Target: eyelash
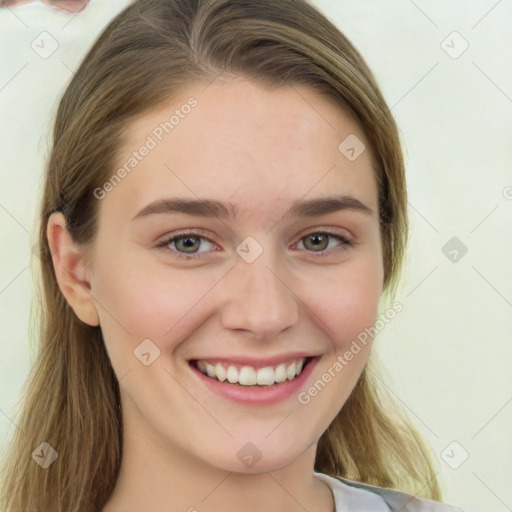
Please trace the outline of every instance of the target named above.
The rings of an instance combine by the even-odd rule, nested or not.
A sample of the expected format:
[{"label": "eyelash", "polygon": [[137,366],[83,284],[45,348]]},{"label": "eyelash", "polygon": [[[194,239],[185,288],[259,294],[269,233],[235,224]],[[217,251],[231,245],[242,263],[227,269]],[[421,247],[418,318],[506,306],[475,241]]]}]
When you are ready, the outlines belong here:
[{"label": "eyelash", "polygon": [[[173,235],[157,243],[155,247],[160,249],[167,250],[173,253],[173,258],[184,260],[192,260],[200,257],[202,253],[197,253],[187,254],[174,250],[168,248],[168,245],[181,238],[196,237],[209,242],[214,243],[200,233],[196,232],[184,232],[176,235]],[[316,257],[320,257],[329,256],[338,247],[348,246],[349,247],[353,247],[358,244],[354,240],[350,240],[344,236],[327,230],[316,230],[318,231],[313,231],[303,236],[299,241],[301,241],[309,236],[318,234],[325,235],[338,239],[341,243],[337,246],[333,248],[319,252],[305,250],[309,252],[316,254]]]}]

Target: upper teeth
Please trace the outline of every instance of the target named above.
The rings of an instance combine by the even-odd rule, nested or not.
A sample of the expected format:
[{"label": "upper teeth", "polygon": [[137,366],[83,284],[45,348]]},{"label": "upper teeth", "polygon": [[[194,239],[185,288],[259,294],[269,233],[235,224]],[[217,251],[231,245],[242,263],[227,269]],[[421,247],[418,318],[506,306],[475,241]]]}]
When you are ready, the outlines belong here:
[{"label": "upper teeth", "polygon": [[223,382],[226,380],[232,384],[237,383],[247,386],[258,385],[264,385],[268,386],[288,380],[291,380],[301,373],[305,358],[286,364],[280,364],[275,367],[269,366],[261,368],[257,370],[251,366],[242,366],[239,370],[236,366],[232,365],[225,367],[221,362],[214,365],[205,360],[201,360],[197,361],[197,366],[202,373]]}]

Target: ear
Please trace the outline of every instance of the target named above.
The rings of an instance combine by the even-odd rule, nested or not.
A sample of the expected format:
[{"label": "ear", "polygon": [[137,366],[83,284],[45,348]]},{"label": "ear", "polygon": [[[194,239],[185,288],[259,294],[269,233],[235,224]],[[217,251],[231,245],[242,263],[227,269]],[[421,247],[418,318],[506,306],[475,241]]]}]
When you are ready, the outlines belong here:
[{"label": "ear", "polygon": [[47,236],[52,256],[53,265],[60,290],[80,320],[89,325],[94,326],[99,325],[99,316],[93,299],[90,292],[90,273],[88,269],[86,255],[84,249],[79,247],[72,239],[66,228],[66,220],[63,214],[55,211],[49,218],[47,226]]}]

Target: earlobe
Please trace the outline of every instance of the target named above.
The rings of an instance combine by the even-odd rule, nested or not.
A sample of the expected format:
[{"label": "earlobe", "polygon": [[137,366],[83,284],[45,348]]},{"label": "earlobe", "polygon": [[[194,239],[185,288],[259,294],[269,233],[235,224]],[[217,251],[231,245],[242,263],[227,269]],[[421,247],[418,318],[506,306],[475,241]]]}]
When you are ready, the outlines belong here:
[{"label": "earlobe", "polygon": [[95,303],[91,295],[91,285],[88,278],[86,254],[72,239],[66,228],[66,221],[64,215],[59,212],[54,212],[49,218],[47,226],[47,237],[51,252],[53,264],[59,288],[79,319],[88,325],[95,326],[99,325],[99,318]]}]

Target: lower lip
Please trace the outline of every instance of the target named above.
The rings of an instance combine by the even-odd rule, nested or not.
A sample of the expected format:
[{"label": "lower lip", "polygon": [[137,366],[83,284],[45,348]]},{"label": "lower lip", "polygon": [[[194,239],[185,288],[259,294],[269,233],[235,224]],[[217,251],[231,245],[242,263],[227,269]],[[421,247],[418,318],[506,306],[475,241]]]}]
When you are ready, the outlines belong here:
[{"label": "lower lip", "polygon": [[205,375],[193,365],[189,363],[189,366],[205,385],[209,389],[219,395],[239,403],[268,405],[280,402],[298,393],[312,372],[319,358],[315,356],[303,370],[299,376],[287,381],[269,386],[244,386],[235,384],[231,384],[226,381],[222,382]]}]

